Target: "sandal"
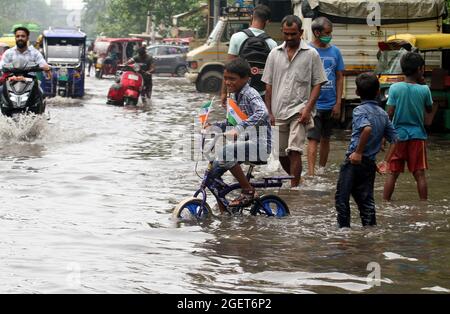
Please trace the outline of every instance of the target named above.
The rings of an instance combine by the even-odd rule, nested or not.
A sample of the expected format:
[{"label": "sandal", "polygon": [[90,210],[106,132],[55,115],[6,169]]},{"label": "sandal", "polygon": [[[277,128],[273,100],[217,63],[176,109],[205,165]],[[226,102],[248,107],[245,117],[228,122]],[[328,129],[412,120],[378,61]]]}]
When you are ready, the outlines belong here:
[{"label": "sandal", "polygon": [[255,188],[252,190],[246,190],[248,191],[243,190],[241,195],[236,199],[231,202],[230,201],[229,207],[233,208],[238,207],[247,207],[251,205],[255,201],[253,200],[257,197]]}]

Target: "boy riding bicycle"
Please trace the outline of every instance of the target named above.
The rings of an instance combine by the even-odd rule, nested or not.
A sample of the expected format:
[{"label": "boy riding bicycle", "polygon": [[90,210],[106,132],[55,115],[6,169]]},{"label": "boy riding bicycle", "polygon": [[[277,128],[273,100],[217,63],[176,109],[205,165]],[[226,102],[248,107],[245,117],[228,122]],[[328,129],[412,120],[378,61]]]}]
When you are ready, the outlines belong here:
[{"label": "boy riding bicycle", "polygon": [[250,162],[257,163],[266,162],[271,152],[271,141],[272,133],[268,111],[263,100],[257,91],[253,88],[249,86],[249,79],[251,75],[251,69],[249,63],[241,58],[237,58],[227,63],[224,70],[224,83],[231,98],[228,105],[228,118],[225,122],[213,124],[213,127],[219,128],[227,139],[231,139],[232,143],[218,148],[214,159],[212,172],[214,177],[221,177],[228,169],[239,183],[242,188],[242,192],[240,197],[230,203],[230,207],[246,207],[252,204],[256,196],[256,192],[249,182],[240,165],[242,162]]}]

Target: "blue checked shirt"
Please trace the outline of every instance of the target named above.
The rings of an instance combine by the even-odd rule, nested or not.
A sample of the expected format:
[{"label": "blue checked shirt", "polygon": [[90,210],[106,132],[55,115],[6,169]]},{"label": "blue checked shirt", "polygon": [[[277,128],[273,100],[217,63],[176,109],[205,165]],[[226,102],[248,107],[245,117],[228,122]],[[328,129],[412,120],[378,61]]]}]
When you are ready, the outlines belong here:
[{"label": "blue checked shirt", "polygon": [[[271,149],[272,141],[272,131],[269,114],[265,103],[259,93],[247,83],[238,94],[232,94],[232,99],[235,100],[239,107],[249,118],[236,126],[237,131],[240,133],[244,132],[248,127],[256,127],[258,136],[258,144],[267,144],[269,149]],[[227,122],[223,122],[216,125],[223,129],[230,126]],[[258,128],[265,127],[267,131],[262,134]]]}]

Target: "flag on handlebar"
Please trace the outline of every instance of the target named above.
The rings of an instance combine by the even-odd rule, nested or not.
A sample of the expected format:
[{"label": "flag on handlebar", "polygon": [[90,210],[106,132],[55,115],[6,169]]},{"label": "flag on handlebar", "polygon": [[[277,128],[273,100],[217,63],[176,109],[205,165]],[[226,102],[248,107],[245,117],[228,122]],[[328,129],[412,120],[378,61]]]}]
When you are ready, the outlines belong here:
[{"label": "flag on handlebar", "polygon": [[243,112],[242,111],[237,104],[233,99],[228,99],[227,106],[227,119],[229,124],[233,126],[236,126],[242,122],[248,120],[248,116]]},{"label": "flag on handlebar", "polygon": [[206,103],[201,107],[199,117],[200,121],[203,126],[205,125],[207,121],[213,104],[213,100]]}]

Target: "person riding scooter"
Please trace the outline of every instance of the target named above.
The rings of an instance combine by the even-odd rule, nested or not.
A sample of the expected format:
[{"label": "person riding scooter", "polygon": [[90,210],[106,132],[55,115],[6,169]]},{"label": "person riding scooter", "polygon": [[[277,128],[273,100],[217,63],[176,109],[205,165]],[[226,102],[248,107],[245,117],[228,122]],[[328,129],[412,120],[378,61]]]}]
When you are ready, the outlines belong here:
[{"label": "person riding scooter", "polygon": [[[8,75],[7,71],[4,71],[5,67],[11,67],[12,64],[20,63],[21,64],[36,64],[41,69],[50,75],[51,71],[51,67],[47,63],[41,53],[33,47],[28,45],[30,35],[30,31],[24,27],[19,27],[14,30],[14,32],[16,39],[16,46],[8,50],[4,53],[0,62],[0,70],[5,74],[4,78],[12,82],[17,82],[19,81],[24,82],[28,79],[21,75]],[[38,98],[43,100],[43,93],[40,87],[37,85]],[[4,86],[5,84],[0,84],[0,95],[3,95]],[[27,73],[28,76],[32,76],[37,81],[34,73]]]},{"label": "person riding scooter", "polygon": [[140,96],[142,95],[144,84],[143,76],[141,74],[141,68],[142,64],[136,63],[132,66],[126,65],[120,67],[116,74],[116,83],[111,86],[108,93],[107,99],[107,104],[118,106],[137,106]]},{"label": "person riding scooter", "polygon": [[[36,64],[51,76],[51,67],[47,63],[41,53],[33,47],[28,45],[29,40],[30,32],[27,28],[23,27],[17,27],[14,31],[16,42],[16,46],[7,50],[3,55],[0,64],[0,70],[1,72],[6,65],[14,63],[15,60],[21,59],[27,62]],[[25,79],[21,76],[13,76],[8,79],[14,81],[22,81]],[[0,83],[0,96],[4,89]],[[39,88],[39,92],[43,93]]]},{"label": "person riding scooter", "polygon": [[31,63],[22,58],[17,58],[12,64],[8,64],[3,67],[7,80],[5,82],[2,94],[0,96],[0,104],[1,112],[4,116],[13,117],[18,114],[31,114],[40,115],[45,113],[46,103],[42,91],[39,86],[39,81],[36,77],[36,73],[44,70],[35,63]]},{"label": "person riding scooter", "polygon": [[125,65],[129,65],[135,63],[141,64],[145,65],[141,69],[141,73],[143,77],[144,81],[144,88],[143,95],[150,99],[151,99],[152,95],[153,84],[152,79],[152,75],[155,71],[154,61],[152,56],[148,55],[145,47],[138,48],[138,54],[129,60]]}]

